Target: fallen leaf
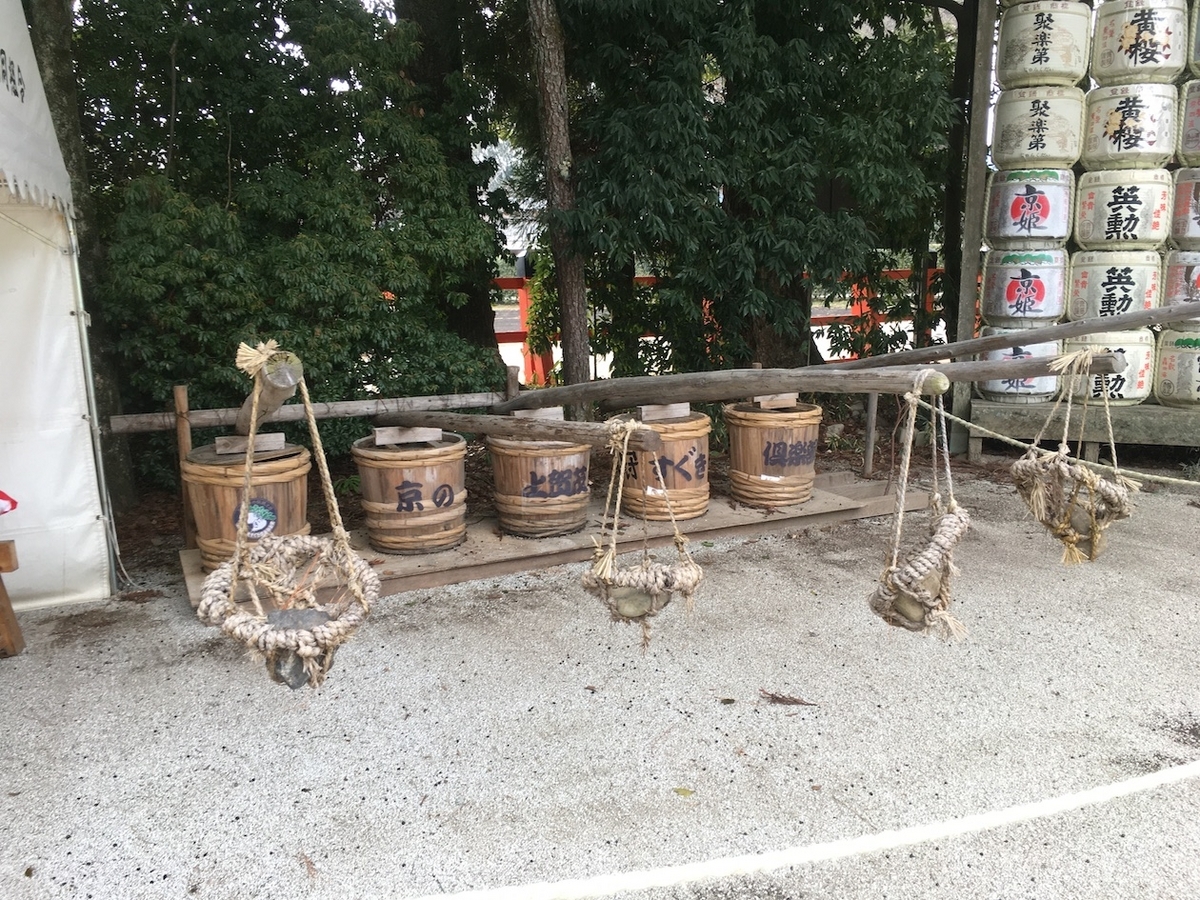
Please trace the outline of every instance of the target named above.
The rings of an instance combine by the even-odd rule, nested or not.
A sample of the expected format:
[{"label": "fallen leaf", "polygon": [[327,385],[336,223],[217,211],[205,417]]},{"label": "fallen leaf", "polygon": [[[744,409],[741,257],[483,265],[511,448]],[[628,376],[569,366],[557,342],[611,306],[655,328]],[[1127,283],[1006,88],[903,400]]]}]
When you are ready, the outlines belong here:
[{"label": "fallen leaf", "polygon": [[307,874],[310,879],[315,879],[318,874],[318,869],[308,855],[304,853],[299,853],[297,857],[302,863],[304,866]]},{"label": "fallen leaf", "polygon": [[381,565],[386,561],[382,558],[378,557],[372,559],[368,561],[368,564],[372,566],[377,566]]},{"label": "fallen leaf", "polygon": [[675,793],[682,797],[690,797],[694,795],[695,791],[686,787],[677,787],[673,789]]},{"label": "fallen leaf", "polygon": [[735,698],[718,698],[721,703],[727,705],[733,704],[736,702]]},{"label": "fallen leaf", "polygon": [[819,704],[805,700],[795,696],[770,692],[765,689],[760,688],[760,696],[772,704],[785,705],[818,706]]},{"label": "fallen leaf", "polygon": [[821,785],[811,785],[811,790],[814,791],[819,791],[823,788],[822,787]]}]

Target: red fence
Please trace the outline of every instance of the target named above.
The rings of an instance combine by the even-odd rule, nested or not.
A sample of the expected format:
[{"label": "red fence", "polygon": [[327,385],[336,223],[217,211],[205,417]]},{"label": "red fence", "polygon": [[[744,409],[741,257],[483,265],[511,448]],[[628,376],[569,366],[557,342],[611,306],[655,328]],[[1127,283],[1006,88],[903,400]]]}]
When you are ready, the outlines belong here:
[{"label": "red fence", "polygon": [[[510,331],[496,332],[498,343],[521,343],[524,363],[525,384],[546,384],[554,365],[552,353],[533,354],[526,343],[528,335],[527,326],[530,302],[528,286],[529,279],[522,277],[494,278],[494,283],[499,289],[517,292],[520,329]],[[870,304],[871,293],[856,284],[851,289],[852,302],[848,309],[836,309],[814,306],[810,316],[811,327],[818,328],[834,324],[843,324],[870,329],[891,319],[877,312]],[[935,306],[933,286],[942,269],[929,269],[926,273],[924,292],[924,310],[931,319]],[[912,279],[912,269],[885,270],[884,276],[892,280],[903,281]],[[639,276],[634,279],[636,284],[653,285],[656,279],[652,276]],[[925,344],[930,340],[927,327],[924,331]]]}]

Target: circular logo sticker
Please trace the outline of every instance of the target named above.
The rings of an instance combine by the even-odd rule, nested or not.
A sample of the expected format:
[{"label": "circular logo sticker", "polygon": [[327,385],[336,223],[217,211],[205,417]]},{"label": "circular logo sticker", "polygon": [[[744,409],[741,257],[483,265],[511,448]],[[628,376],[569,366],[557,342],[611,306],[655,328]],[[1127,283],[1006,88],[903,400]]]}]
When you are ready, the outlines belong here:
[{"label": "circular logo sticker", "polygon": [[[251,499],[248,512],[248,536],[253,540],[257,540],[266,535],[274,532],[278,519],[278,514],[275,505],[267,499],[259,497]],[[236,530],[241,512],[240,504],[234,513],[233,522]]]}]

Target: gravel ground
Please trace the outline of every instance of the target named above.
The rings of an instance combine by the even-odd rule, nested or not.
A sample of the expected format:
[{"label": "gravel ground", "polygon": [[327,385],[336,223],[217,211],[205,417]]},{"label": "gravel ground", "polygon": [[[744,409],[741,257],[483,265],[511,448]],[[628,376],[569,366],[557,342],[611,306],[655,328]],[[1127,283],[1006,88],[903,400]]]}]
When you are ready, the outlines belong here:
[{"label": "gravel ground", "polygon": [[[639,900],[742,898],[1192,898],[1200,895],[1200,783],[1186,767],[1200,760],[1200,630],[1194,493],[1172,489],[1141,493],[1133,518],[1112,526],[1108,548],[1096,563],[1063,568],[1058,545],[1030,519],[1010,485],[964,475],[955,485],[975,524],[956,554],[955,609],[971,636],[953,645],[886,627],[865,606],[887,552],[891,521],[881,518],[744,540],[696,543],[707,576],[692,613],[672,604],[659,616],[645,652],[639,629],[615,624],[578,585],[580,565],[387,597],[339,657],[323,689],[291,692],[270,682],[242,650],[194,618],[175,567],[139,568],[134,588],[106,604],[22,613],[27,652],[0,666],[0,898],[408,898],[508,886],[511,897],[610,895]],[[1015,824],[762,872],[762,864],[692,882],[676,867],[852,839],[999,810],[1121,782],[1156,771],[1169,776],[1156,788]],[[592,884],[590,892],[540,891],[529,884],[661,869],[654,890]],[[909,535],[919,535],[925,517],[909,514]]]}]

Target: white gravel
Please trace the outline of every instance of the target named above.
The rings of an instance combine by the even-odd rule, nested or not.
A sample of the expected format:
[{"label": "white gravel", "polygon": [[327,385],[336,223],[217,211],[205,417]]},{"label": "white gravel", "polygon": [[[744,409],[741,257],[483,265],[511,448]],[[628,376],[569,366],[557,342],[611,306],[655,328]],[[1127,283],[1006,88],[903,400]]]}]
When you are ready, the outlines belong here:
[{"label": "white gravel", "polygon": [[[579,565],[387,598],[338,657],[325,688],[293,692],[272,683],[239,647],[195,620],[177,573],[147,574],[146,586],[167,579],[164,598],[20,614],[28,650],[0,667],[0,898],[400,898],[600,876],[817,844],[961,817],[1088,789],[1200,759],[1200,628],[1196,540],[1200,511],[1180,492],[1143,493],[1133,519],[1113,525],[1105,554],[1095,563],[1064,569],[1057,544],[1030,520],[1010,486],[958,479],[960,498],[973,512],[974,527],[957,554],[956,612],[972,632],[964,643],[947,644],[886,627],[865,606],[886,554],[887,518],[694,547],[707,576],[693,614],[671,605],[655,622],[651,647],[643,654],[639,629],[616,625],[578,585]],[[1018,825],[830,862],[621,895],[630,898],[1188,898],[1200,896],[1200,780],[1177,784]],[[769,704],[759,689],[803,698],[816,706]],[[926,519],[907,517],[915,536]]]}]

